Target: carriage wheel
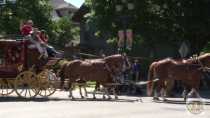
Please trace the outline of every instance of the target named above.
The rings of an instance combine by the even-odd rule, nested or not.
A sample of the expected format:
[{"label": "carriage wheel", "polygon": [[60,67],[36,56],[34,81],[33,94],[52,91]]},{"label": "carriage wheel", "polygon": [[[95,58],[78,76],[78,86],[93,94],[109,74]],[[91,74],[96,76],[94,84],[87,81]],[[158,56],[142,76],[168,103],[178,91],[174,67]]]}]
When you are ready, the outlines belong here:
[{"label": "carriage wheel", "polygon": [[38,87],[39,83],[37,77],[38,76],[34,75],[36,74],[30,71],[26,71],[21,73],[16,77],[16,78],[14,86],[15,86],[15,90],[18,96],[24,98],[32,98],[36,96],[39,92],[39,85]]},{"label": "carriage wheel", "polygon": [[50,96],[55,93],[56,89],[55,81],[57,78],[54,73],[46,69],[47,70],[42,71],[38,76],[38,77],[40,84],[40,88],[39,95],[41,96],[46,97]]},{"label": "carriage wheel", "polygon": [[14,92],[14,88],[12,83],[8,80],[4,79],[0,80],[0,95],[4,96],[8,96],[8,95],[13,93]]}]

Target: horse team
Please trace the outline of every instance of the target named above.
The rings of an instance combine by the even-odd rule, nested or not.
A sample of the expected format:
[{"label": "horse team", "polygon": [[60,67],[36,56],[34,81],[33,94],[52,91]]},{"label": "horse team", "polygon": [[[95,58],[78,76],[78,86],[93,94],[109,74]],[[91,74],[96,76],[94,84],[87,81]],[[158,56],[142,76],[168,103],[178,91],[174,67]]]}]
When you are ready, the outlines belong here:
[{"label": "horse team", "polygon": [[[154,99],[158,99],[160,92],[162,96],[165,100],[165,96],[162,94],[166,91],[164,91],[166,89],[167,81],[174,80],[180,80],[184,88],[184,100],[188,99],[187,98],[187,90],[191,90],[191,92],[189,93],[197,92],[193,94],[198,94],[199,89],[201,80],[202,80],[204,73],[207,72],[210,66],[210,53],[207,53],[195,58],[183,59],[174,59],[168,58],[155,62],[153,62],[150,66],[148,76],[148,80],[147,93],[150,97],[152,94],[154,88]],[[157,83],[153,84],[153,81],[151,81],[155,78],[159,79],[159,81]]]},{"label": "horse team", "polygon": [[[64,64],[61,69],[59,74],[62,79],[61,80],[67,79],[69,83],[69,97],[74,98],[72,94],[73,83],[80,83],[79,86],[82,87],[83,85],[85,92],[86,90],[85,86],[87,81],[95,81],[99,86],[99,84],[104,87],[104,91],[108,96],[108,98],[111,98],[109,94],[109,90],[111,89],[117,100],[117,97],[115,89],[115,85],[117,85],[119,76],[123,74],[129,64],[128,57],[120,54],[108,56],[101,59],[79,60],[70,61]],[[190,90],[198,92],[200,84],[203,74],[210,66],[210,52],[200,56],[196,58],[182,59],[176,59],[168,58],[154,62],[150,65],[148,73],[148,77],[147,92],[148,96],[154,95],[154,98],[157,99],[162,90],[165,90],[167,85],[167,81],[172,80],[180,80],[185,90]],[[93,98],[95,98],[95,93],[97,88],[96,87],[93,93]],[[83,99],[85,97],[83,96],[80,87],[80,94]],[[158,81],[153,82],[156,78]],[[103,98],[105,98],[105,94],[103,94]],[[186,93],[184,97],[186,101]],[[154,94],[152,93],[154,88]]]}]

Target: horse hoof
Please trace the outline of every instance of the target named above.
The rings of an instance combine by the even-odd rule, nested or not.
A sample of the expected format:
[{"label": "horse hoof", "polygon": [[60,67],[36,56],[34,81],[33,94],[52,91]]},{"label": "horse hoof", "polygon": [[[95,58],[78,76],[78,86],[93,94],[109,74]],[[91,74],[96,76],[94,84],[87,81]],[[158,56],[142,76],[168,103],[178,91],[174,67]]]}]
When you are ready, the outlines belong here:
[{"label": "horse hoof", "polygon": [[116,101],[118,98],[116,95],[115,97]]},{"label": "horse hoof", "polygon": [[187,100],[186,96],[184,99],[184,102],[188,101]]},{"label": "horse hoof", "polygon": [[153,97],[153,100],[159,100],[159,98],[157,97]]},{"label": "horse hoof", "polygon": [[75,98],[71,96],[68,97],[73,100],[75,99]]},{"label": "horse hoof", "polygon": [[168,100],[165,98],[164,97],[163,102],[166,102]]},{"label": "horse hoof", "polygon": [[103,95],[103,99],[106,99],[105,95],[104,97]]},{"label": "horse hoof", "polygon": [[84,99],[86,97],[82,96],[81,95],[81,99]]},{"label": "horse hoof", "polygon": [[97,97],[93,97],[94,101],[96,98]]},{"label": "horse hoof", "polygon": [[113,98],[109,97],[108,96],[108,100],[111,100]]}]

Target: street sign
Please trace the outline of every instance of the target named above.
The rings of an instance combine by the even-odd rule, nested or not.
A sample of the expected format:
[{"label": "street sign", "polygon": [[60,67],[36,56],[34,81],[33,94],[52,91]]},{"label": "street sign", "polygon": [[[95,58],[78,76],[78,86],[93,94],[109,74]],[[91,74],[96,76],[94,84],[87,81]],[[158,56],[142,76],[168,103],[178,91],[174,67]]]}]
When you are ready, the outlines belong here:
[{"label": "street sign", "polygon": [[183,42],[180,47],[179,50],[179,52],[182,58],[186,57],[189,52],[189,49],[186,43],[184,42]]}]

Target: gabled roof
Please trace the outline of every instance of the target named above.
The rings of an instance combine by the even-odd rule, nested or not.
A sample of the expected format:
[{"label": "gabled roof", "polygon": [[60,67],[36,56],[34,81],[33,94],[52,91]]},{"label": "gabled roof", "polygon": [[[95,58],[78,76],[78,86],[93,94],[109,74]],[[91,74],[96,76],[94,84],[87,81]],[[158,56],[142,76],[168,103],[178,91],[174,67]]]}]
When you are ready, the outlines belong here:
[{"label": "gabled roof", "polygon": [[88,7],[84,4],[79,8],[80,9],[76,12],[75,13],[72,18],[73,21],[76,22],[80,22],[84,19],[84,15],[85,15],[90,12],[90,8]]},{"label": "gabled roof", "polygon": [[61,0],[51,0],[53,8],[56,9],[70,8],[71,9],[78,9],[78,8],[71,4],[66,2],[67,1]]},{"label": "gabled roof", "polygon": [[51,4],[53,8],[52,14],[53,18],[53,20],[57,20],[61,18],[59,17],[63,16],[59,14],[60,12],[60,11],[64,10],[71,11],[73,13],[77,11],[78,9],[78,8],[71,4],[66,2],[67,1],[61,0],[50,0]]}]

